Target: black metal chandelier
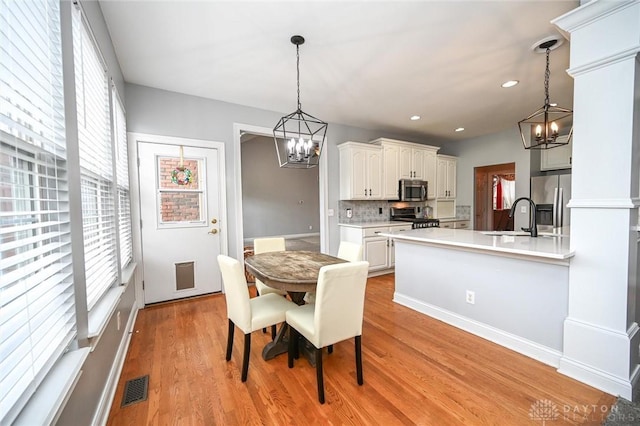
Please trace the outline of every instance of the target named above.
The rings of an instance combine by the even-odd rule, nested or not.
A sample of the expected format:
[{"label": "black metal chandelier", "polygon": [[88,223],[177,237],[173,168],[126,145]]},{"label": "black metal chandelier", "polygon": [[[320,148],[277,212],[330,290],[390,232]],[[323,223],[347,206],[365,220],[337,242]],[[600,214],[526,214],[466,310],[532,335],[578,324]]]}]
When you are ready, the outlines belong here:
[{"label": "black metal chandelier", "polygon": [[324,144],[328,124],[302,111],[300,97],[299,47],[306,40],[300,35],[291,36],[291,42],[296,45],[297,93],[297,110],[282,117],[273,130],[274,138],[280,167],[293,168],[310,168],[318,165],[322,148]]},{"label": "black metal chandelier", "polygon": [[550,104],[549,91],[549,79],[550,75],[549,64],[550,51],[558,42],[557,38],[551,37],[534,46],[534,51],[546,53],[546,65],[544,85],[545,93],[545,98],[544,105],[526,118],[518,122],[522,140],[525,149],[549,149],[567,144],[571,141],[572,135],[572,110]]}]

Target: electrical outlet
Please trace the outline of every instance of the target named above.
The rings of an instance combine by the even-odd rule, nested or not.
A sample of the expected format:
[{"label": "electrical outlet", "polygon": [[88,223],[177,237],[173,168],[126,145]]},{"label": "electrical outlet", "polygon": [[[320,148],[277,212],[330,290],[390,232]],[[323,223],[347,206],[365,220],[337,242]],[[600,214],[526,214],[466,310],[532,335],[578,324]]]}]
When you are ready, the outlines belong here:
[{"label": "electrical outlet", "polygon": [[313,226],[311,225],[309,225],[309,230],[312,230],[313,228]]},{"label": "electrical outlet", "polygon": [[466,302],[470,304],[475,304],[475,292],[468,290],[466,292]]},{"label": "electrical outlet", "polygon": [[328,209],[327,212],[327,216],[331,217],[334,216],[334,209]]},{"label": "electrical outlet", "polygon": [[379,210],[379,214],[383,214],[383,210],[380,206]]},{"label": "electrical outlet", "polygon": [[352,218],[352,210],[351,208],[347,208],[346,210],[346,214],[347,218]]}]

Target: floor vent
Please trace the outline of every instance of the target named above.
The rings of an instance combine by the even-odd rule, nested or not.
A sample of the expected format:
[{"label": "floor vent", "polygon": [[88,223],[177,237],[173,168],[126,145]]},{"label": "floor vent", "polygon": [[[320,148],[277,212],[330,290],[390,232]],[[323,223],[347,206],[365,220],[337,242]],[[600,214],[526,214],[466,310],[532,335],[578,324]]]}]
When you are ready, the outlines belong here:
[{"label": "floor vent", "polygon": [[132,379],[126,382],[121,407],[123,407],[146,400],[147,399],[149,375],[144,376]]}]

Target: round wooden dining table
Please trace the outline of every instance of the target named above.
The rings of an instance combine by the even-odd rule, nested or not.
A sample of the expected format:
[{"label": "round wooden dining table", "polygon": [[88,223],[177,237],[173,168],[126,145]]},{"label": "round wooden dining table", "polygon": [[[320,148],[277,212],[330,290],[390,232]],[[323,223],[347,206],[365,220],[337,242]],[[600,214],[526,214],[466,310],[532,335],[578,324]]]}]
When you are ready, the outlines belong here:
[{"label": "round wooden dining table", "polygon": [[[315,292],[320,269],[324,266],[347,262],[347,261],[333,256],[317,252],[307,251],[275,251],[256,254],[245,259],[245,266],[248,272],[270,287],[286,291],[293,302],[299,305],[305,304],[304,297],[306,292]],[[266,345],[262,353],[263,359],[268,360],[280,354],[287,352],[288,348],[288,327],[285,322],[274,340]],[[315,366],[315,352],[308,350],[307,344],[302,344],[301,350],[311,364]]]},{"label": "round wooden dining table", "polygon": [[346,262],[346,260],[322,253],[309,251],[275,251],[257,254],[245,258],[245,265],[248,271],[267,286],[286,291],[294,302],[299,305],[304,303],[303,299],[306,292],[315,292],[319,271],[323,266]]}]

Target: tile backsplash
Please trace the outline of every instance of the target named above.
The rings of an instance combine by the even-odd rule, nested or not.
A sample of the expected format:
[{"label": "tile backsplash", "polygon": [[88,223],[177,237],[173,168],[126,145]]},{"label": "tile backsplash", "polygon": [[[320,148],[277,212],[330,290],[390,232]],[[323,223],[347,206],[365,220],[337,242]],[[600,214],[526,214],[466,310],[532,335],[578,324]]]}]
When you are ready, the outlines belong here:
[{"label": "tile backsplash", "polygon": [[[338,202],[338,223],[356,223],[369,222],[388,221],[390,218],[390,207],[402,207],[417,206],[424,207],[419,203],[395,202],[390,202],[382,200],[378,201],[352,200],[342,200]],[[352,218],[347,218],[347,209],[351,209],[352,213]]]},{"label": "tile backsplash", "polygon": [[459,219],[466,220],[470,220],[471,212],[471,206],[465,205],[457,205],[456,208],[456,218]]},{"label": "tile backsplash", "polygon": [[[360,223],[386,221],[390,219],[390,207],[404,207],[415,206],[424,207],[423,203],[391,202],[386,201],[346,200],[342,200],[338,202],[338,223]],[[471,206],[463,205],[456,205],[456,218],[466,220],[470,219],[471,211]],[[352,213],[352,218],[347,218],[347,209],[351,209]]]}]

